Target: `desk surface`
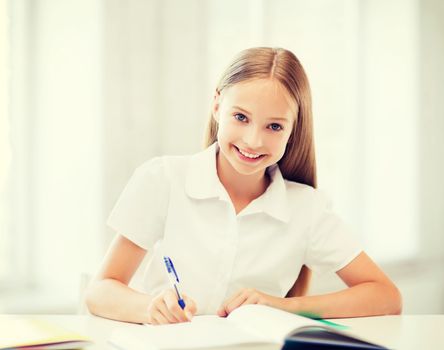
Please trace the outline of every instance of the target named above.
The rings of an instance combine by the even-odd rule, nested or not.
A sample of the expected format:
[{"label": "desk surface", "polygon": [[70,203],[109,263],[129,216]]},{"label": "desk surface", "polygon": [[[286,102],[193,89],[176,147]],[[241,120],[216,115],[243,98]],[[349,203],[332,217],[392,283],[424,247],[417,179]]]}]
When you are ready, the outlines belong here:
[{"label": "desk surface", "polygon": [[[372,317],[334,320],[334,322],[351,327],[351,330],[356,334],[375,341],[392,349],[444,349],[444,315],[404,315],[400,316],[392,316]],[[68,329],[88,336],[94,340],[94,345],[86,347],[87,350],[110,349],[116,349],[107,344],[107,340],[113,331],[120,328],[127,328],[142,327],[141,325],[119,322],[88,315],[30,315],[25,316],[21,315],[21,317],[37,318],[44,319]],[[6,317],[6,315],[0,315],[0,317]]]}]

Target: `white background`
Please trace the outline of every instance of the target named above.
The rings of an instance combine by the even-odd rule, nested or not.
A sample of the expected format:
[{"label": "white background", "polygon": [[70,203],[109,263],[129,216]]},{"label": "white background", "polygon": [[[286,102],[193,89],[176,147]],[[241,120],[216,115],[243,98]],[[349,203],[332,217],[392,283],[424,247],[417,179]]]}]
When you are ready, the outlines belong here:
[{"label": "white background", "polygon": [[[441,94],[444,82],[443,56],[444,8],[439,0],[244,1],[78,0],[3,1],[1,5],[2,85],[1,138],[0,297],[0,312],[72,312],[76,310],[83,277],[94,273],[114,233],[103,225],[109,212],[135,167],[154,155],[192,153],[201,149],[204,126],[218,76],[235,53],[250,46],[279,46],[292,50],[305,66],[312,88],[319,185],[333,197],[336,209],[353,228],[368,253],[384,268],[403,291],[405,313],[444,313],[444,187],[440,181],[444,178],[443,152],[444,104]],[[343,287],[335,276],[315,276],[312,294]]]}]

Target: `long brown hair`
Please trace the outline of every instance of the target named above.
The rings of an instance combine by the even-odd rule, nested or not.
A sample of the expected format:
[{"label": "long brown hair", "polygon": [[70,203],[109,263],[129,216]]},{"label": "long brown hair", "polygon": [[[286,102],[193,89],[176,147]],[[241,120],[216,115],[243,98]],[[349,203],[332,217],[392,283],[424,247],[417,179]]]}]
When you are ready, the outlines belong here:
[{"label": "long brown hair", "polygon": [[[297,105],[297,116],[284,155],[278,162],[281,173],[285,179],[305,184],[317,188],[317,183],[312,114],[311,92],[308,79],[302,66],[297,58],[291,51],[280,48],[256,47],[241,51],[233,60],[222,75],[216,88],[216,92],[220,93],[226,88],[238,83],[255,79],[275,79],[283,86]],[[286,296],[297,296],[307,294],[308,286],[311,275],[311,272],[304,264],[295,283]],[[208,147],[217,140],[218,125],[211,111],[207,126],[203,146]]]},{"label": "long brown hair", "polygon": [[[302,66],[296,56],[290,51],[280,48],[258,47],[244,50],[237,55],[222,75],[217,86],[216,91],[220,93],[226,88],[240,82],[256,79],[276,79],[286,90],[297,105],[297,114],[291,135],[287,144],[285,153],[278,163],[284,179],[305,184],[317,188],[316,166],[314,146],[311,93],[308,79]],[[211,112],[209,117],[204,140],[204,146],[207,147],[217,141],[218,125]]]}]

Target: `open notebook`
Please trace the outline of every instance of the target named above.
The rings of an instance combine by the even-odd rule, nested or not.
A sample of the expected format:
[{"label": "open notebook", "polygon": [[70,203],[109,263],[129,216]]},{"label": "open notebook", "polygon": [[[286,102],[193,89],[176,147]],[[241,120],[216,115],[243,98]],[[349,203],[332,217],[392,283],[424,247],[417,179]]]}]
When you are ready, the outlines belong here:
[{"label": "open notebook", "polygon": [[92,343],[90,339],[86,337],[59,327],[51,323],[41,319],[16,316],[9,316],[0,318],[0,350],[7,349],[45,350],[48,349],[75,349],[87,346]]},{"label": "open notebook", "polygon": [[262,305],[245,305],[233,311],[227,318],[209,315],[194,317],[191,322],[165,325],[146,325],[129,329],[118,329],[110,336],[109,343],[117,349],[139,350],[146,349],[198,349],[233,348],[246,347],[250,345],[258,346],[262,348],[277,349],[306,348],[319,348],[323,346],[354,349],[386,349],[381,346],[373,344],[368,340],[359,338],[344,330],[339,330],[318,321]]}]

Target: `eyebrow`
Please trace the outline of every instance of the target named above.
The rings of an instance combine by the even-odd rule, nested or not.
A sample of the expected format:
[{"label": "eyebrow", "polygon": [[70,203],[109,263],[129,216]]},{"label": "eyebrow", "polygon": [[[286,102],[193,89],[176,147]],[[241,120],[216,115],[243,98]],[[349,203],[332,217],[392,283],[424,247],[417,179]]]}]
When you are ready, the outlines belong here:
[{"label": "eyebrow", "polygon": [[[287,119],[289,118],[282,117],[273,117],[271,118],[268,119],[271,120],[286,122],[291,120]],[[242,111],[248,114],[252,114],[250,112],[241,107],[237,106],[233,106],[232,109],[237,109]]]}]

